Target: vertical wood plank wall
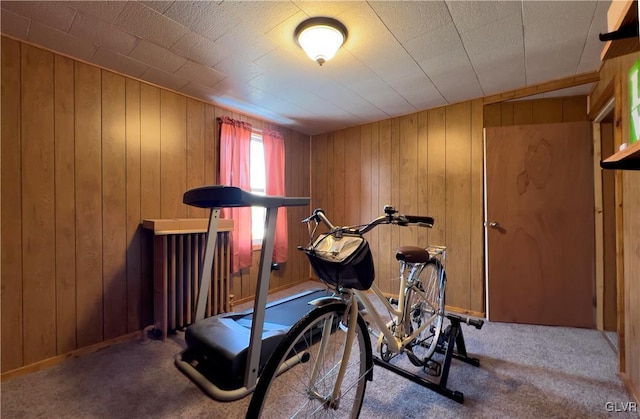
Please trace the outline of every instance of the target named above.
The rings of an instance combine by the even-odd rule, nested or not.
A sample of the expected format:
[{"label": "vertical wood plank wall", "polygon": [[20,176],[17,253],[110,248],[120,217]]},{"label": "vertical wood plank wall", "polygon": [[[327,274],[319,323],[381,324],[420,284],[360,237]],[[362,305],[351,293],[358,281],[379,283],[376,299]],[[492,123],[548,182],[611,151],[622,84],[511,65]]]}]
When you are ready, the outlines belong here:
[{"label": "vertical wood plank wall", "polygon": [[438,244],[447,246],[447,305],[478,313],[484,311],[483,250],[482,153],[482,100],[475,100],[311,137],[311,180],[312,206],[323,208],[331,221],[338,225],[359,224],[381,214],[384,204],[394,205],[401,213],[434,216],[435,222],[434,229],[428,230],[423,228],[382,226],[370,233],[369,238],[376,263],[376,281],[385,292],[397,292],[398,267],[394,257],[394,250],[400,245],[417,245]]},{"label": "vertical wood plank wall", "polygon": [[[624,298],[618,301],[618,317],[623,319],[623,327],[618,332],[622,339],[623,345],[619,349],[620,367],[628,389],[633,393],[637,401],[640,401],[640,238],[640,172],[634,171],[615,171],[615,183],[620,195],[616,197],[616,203],[622,215],[622,237],[617,237],[621,244],[622,258],[623,266],[619,267],[623,277]],[[590,96],[592,101],[596,101],[609,83],[613,80],[619,87],[621,94],[616,96],[615,113],[618,118],[614,122],[614,126],[619,129],[619,136],[615,138],[618,143],[614,144],[616,149],[620,141],[628,141],[629,132],[628,97],[628,85],[627,78],[629,69],[634,62],[640,58],[640,53],[634,53],[605,61],[600,71],[600,81]]]},{"label": "vertical wood plank wall", "polygon": [[484,107],[484,126],[488,127],[552,123],[584,121],[588,120],[587,111],[587,96],[574,96],[563,98],[550,98],[534,100],[525,100],[492,104]]},{"label": "vertical wood plank wall", "polygon": [[[309,137],[299,133],[277,127],[16,41],[2,37],[2,206],[1,213],[2,233],[1,370],[5,372],[138,330],[152,322],[152,238],[142,234],[141,221],[146,218],[206,217],[205,211],[182,205],[182,195],[187,188],[215,183],[217,167],[217,116],[226,115],[251,122],[255,128],[277,128],[284,134],[286,151],[286,191],[291,196],[309,196]],[[310,210],[299,208],[289,211],[290,259],[274,277],[272,288],[285,286],[309,277],[305,261],[294,249],[301,242],[299,221]],[[250,296],[255,288],[253,274],[242,289],[238,280],[232,292],[239,296]]]},{"label": "vertical wood plank wall", "polygon": [[376,264],[376,280],[385,292],[395,292],[397,288],[397,264],[392,254],[400,244],[442,244],[447,246],[447,306],[477,313],[484,312],[483,150],[482,127],[487,126],[581,121],[587,120],[586,96],[565,98],[555,98],[482,105],[482,101],[471,101],[312,137],[311,149],[312,207],[322,207],[336,224],[354,224],[366,221],[381,213],[383,205],[391,204],[406,214],[425,214],[435,217],[434,229],[381,227],[368,234]]}]

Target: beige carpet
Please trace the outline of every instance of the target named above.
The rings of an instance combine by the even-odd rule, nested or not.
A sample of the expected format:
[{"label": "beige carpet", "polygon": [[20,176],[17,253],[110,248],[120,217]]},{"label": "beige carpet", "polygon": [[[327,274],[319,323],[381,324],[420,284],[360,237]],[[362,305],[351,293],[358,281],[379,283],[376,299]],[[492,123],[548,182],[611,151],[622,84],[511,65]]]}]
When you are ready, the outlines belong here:
[{"label": "beige carpet", "polygon": [[[455,360],[450,372],[449,387],[464,393],[465,404],[458,404],[379,367],[374,368],[374,381],[368,384],[361,418],[401,418],[565,418],[638,417],[638,413],[614,412],[632,400],[616,375],[616,355],[599,331],[578,329],[492,323],[486,323],[482,330],[463,327],[469,353],[481,360],[479,369]],[[215,402],[206,396],[174,366],[173,358],[185,346],[181,333],[164,342],[151,341],[146,344],[131,342],[116,345],[95,353],[76,358],[42,371],[3,382],[1,388],[1,418],[242,418],[249,399],[228,403]]]}]

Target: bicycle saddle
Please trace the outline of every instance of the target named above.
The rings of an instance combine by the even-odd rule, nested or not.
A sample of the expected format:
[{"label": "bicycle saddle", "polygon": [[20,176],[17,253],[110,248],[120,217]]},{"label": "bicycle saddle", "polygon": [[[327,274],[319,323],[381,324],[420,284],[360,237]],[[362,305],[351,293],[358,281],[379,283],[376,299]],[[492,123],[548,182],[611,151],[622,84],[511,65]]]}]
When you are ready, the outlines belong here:
[{"label": "bicycle saddle", "polygon": [[423,263],[427,262],[430,258],[429,253],[424,249],[420,247],[414,246],[401,246],[396,253],[396,260],[403,261],[409,263]]}]

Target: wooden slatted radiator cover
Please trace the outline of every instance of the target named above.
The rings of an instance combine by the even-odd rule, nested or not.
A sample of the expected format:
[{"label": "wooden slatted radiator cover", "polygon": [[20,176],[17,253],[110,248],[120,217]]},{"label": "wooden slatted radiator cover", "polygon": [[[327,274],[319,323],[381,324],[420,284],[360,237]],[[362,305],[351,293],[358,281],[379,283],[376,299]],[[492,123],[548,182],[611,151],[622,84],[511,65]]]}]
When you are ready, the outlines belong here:
[{"label": "wooden slatted radiator cover", "polygon": [[[143,227],[153,233],[154,327],[160,331],[162,339],[166,339],[168,332],[185,327],[192,323],[196,304],[202,259],[205,248],[208,219],[143,219]],[[230,241],[229,234],[233,229],[233,220],[219,219],[217,240],[211,283],[207,302],[206,317],[230,311]]]}]

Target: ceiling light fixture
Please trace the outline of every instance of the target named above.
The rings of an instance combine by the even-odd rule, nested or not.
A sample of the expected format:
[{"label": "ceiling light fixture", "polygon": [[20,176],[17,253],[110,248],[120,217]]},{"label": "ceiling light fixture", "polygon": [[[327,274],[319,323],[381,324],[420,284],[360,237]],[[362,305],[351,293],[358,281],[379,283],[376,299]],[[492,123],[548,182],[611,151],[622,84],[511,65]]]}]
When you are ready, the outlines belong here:
[{"label": "ceiling light fixture", "polygon": [[347,36],[347,29],[342,23],[335,19],[326,17],[314,17],[304,21],[297,26],[294,33],[296,41],[310,58],[315,61],[321,66],[333,57],[346,40]]}]

